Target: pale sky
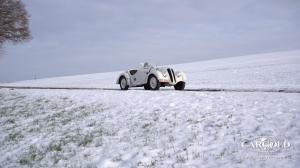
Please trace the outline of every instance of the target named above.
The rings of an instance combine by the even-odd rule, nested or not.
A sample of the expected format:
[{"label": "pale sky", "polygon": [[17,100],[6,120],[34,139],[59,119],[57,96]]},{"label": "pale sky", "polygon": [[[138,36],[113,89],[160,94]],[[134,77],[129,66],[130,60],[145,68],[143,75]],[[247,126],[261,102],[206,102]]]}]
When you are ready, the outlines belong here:
[{"label": "pale sky", "polygon": [[33,38],[30,42],[15,45],[9,44],[5,45],[5,55],[0,56],[0,82],[8,82],[29,79],[102,72],[121,70],[137,66],[140,62],[147,61],[159,65],[189,62],[225,57],[287,50],[300,49],[300,0],[294,0],[168,0],[56,0],[24,0],[28,12],[31,16],[30,21],[30,27]]}]

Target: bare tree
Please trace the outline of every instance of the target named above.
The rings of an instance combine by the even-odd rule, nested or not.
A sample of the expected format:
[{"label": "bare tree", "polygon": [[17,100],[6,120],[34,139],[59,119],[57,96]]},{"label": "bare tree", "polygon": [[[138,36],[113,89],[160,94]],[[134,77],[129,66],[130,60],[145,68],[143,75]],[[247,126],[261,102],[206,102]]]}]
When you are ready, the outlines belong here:
[{"label": "bare tree", "polygon": [[17,43],[25,41],[30,39],[31,38],[30,34],[29,27],[28,19],[29,17],[22,1],[20,0],[0,0],[0,49],[4,42],[10,42]]}]

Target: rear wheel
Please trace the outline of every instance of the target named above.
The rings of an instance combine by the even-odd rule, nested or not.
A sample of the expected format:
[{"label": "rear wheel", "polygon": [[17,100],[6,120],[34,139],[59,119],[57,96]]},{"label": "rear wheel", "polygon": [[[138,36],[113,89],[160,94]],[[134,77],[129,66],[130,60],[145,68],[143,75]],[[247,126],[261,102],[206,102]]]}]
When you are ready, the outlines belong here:
[{"label": "rear wheel", "polygon": [[160,86],[160,83],[157,78],[153,75],[151,75],[148,79],[147,87],[146,85],[145,88],[147,90],[146,88],[149,88],[149,90],[159,90]]},{"label": "rear wheel", "polygon": [[179,82],[175,85],[174,86],[175,90],[184,90],[185,86],[185,82]]},{"label": "rear wheel", "polygon": [[128,90],[129,86],[128,86],[126,78],[123,76],[120,78],[120,83],[119,81],[121,90]]}]

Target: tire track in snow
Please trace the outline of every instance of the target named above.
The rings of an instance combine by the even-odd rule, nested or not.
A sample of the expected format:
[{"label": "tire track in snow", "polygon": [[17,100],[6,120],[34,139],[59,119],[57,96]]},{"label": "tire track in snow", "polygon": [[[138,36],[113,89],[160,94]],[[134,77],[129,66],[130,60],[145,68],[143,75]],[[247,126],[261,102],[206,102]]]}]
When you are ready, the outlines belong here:
[{"label": "tire track in snow", "polygon": [[[300,93],[300,89],[260,89],[256,88],[250,89],[237,88],[233,89],[219,88],[201,88],[199,89],[187,89],[180,91],[189,91],[208,92],[260,92],[279,93]],[[9,89],[44,89],[64,90],[103,90],[122,91],[118,88],[100,88],[92,87],[88,88],[82,87],[38,87],[20,86],[0,86],[0,89],[4,88]],[[163,90],[158,90],[161,91],[176,91],[173,89],[161,89]],[[132,88],[128,90],[143,90],[144,92],[144,89]]]}]

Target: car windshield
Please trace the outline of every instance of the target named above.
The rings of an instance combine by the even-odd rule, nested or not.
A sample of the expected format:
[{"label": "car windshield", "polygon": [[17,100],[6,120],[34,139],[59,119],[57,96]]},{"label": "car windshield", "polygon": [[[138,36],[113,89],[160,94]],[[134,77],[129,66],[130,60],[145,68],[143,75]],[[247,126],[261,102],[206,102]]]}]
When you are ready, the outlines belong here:
[{"label": "car windshield", "polygon": [[140,68],[144,68],[147,69],[151,67],[153,67],[150,63],[146,62],[145,63],[141,63],[140,66]]}]

